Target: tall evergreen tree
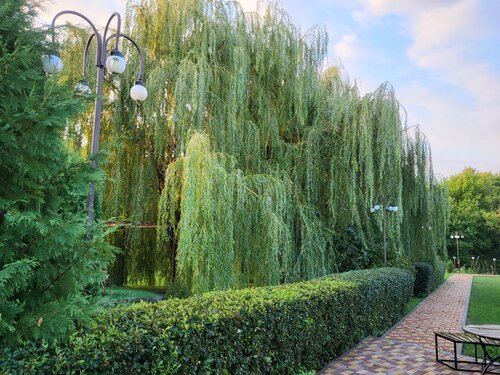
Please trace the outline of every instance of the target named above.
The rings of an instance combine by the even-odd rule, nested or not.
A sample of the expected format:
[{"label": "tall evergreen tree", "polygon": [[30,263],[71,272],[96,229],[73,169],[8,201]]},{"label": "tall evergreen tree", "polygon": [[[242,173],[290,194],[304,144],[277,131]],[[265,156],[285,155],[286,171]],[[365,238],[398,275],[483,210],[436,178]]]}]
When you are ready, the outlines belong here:
[{"label": "tall evergreen tree", "polygon": [[6,0],[0,6],[0,128],[0,343],[27,338],[51,337],[66,332],[75,321],[87,317],[93,305],[92,298],[84,293],[86,287],[97,283],[113,253],[112,248],[104,242],[98,227],[94,229],[94,240],[85,241],[87,228],[85,211],[86,193],[90,181],[98,177],[85,161],[68,152],[64,143],[64,131],[68,118],[79,110],[78,102],[71,98],[71,93],[42,72],[41,56],[45,53],[43,33],[33,29],[34,6],[27,0]]}]

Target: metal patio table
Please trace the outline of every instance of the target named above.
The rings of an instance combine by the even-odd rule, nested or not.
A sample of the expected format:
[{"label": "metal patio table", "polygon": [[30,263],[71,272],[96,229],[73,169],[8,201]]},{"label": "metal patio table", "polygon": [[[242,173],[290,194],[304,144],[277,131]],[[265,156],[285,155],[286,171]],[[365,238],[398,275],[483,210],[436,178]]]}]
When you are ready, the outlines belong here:
[{"label": "metal patio table", "polygon": [[487,347],[492,344],[498,344],[500,341],[500,325],[484,324],[486,325],[467,325],[463,326],[463,331],[477,336],[484,353],[484,357],[483,368],[481,374],[486,374],[488,369],[497,361],[500,360],[500,354],[494,357],[487,351]]}]

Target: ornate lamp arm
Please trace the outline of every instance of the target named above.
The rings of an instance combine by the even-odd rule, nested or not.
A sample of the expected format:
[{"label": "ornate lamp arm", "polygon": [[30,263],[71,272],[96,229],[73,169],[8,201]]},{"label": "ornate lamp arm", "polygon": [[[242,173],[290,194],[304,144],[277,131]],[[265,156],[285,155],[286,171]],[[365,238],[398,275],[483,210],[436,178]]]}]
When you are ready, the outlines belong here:
[{"label": "ornate lamp arm", "polygon": [[88,55],[88,51],[92,40],[95,36],[95,33],[94,33],[90,35],[88,39],[84,50],[83,63],[83,79],[86,79],[87,75],[86,76],[87,71]]},{"label": "ornate lamp arm", "polygon": [[[111,21],[116,17],[117,19],[117,30],[116,35],[117,33],[120,37],[121,35],[121,16],[118,12],[114,12],[109,18],[105,27],[103,36],[103,40],[107,40],[107,35]],[[115,49],[118,49],[119,43],[119,38],[116,38],[115,45]],[[106,50],[107,45],[107,41],[103,46],[104,55]]]},{"label": "ornate lamp arm", "polygon": [[97,46],[96,50],[97,60],[98,66],[101,66],[102,62],[102,54],[101,52],[102,48],[103,40],[101,36],[98,32],[94,24],[84,15],[78,12],[70,10],[62,11],[55,15],[52,21],[52,43],[55,44],[55,35],[54,31],[57,18],[63,15],[68,14],[75,15],[85,20],[90,26],[94,30],[94,34],[97,38]]}]

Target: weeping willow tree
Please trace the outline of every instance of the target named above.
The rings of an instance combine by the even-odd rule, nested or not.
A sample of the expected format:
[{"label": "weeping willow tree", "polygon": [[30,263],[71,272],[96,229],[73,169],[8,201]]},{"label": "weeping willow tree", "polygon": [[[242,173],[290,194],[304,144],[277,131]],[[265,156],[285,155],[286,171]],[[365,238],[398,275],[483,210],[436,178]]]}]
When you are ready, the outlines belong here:
[{"label": "weeping willow tree", "polygon": [[403,205],[407,213],[403,218],[403,235],[405,246],[408,251],[408,255],[414,260],[423,260],[433,262],[436,258],[445,259],[446,253],[447,224],[449,213],[448,193],[445,185],[437,182],[432,171],[432,161],[430,147],[425,135],[417,127],[410,130],[405,138],[403,173]]},{"label": "weeping willow tree", "polygon": [[[443,255],[443,244],[440,238],[446,228],[446,191],[434,180],[428,144],[419,132],[407,133],[402,109],[391,86],[385,83],[375,92],[362,97],[337,68],[322,69],[328,39],[324,28],[314,28],[303,35],[276,3],[263,4],[258,13],[245,14],[237,3],[218,0],[144,0],[128,7],[125,29],[147,52],[145,77],[150,97],[142,104],[133,103],[128,93],[137,73],[138,58],[133,48],[122,46],[129,65],[126,73],[119,77],[111,76],[101,135],[107,161],[104,166],[109,178],[102,190],[105,217],[125,218],[137,223],[158,224],[157,230],[130,228],[114,235],[111,241],[123,249],[114,278],[130,284],[165,285],[188,294],[254,285],[268,285],[312,278],[339,271],[376,266],[382,263],[382,217],[370,214],[369,208],[383,198],[402,208],[397,214],[388,216],[389,261],[396,265],[409,260],[430,260]],[[83,116],[67,133],[72,146],[85,152],[89,128],[88,120]],[[68,40],[68,54],[79,45],[78,37]],[[432,237],[424,236],[422,225],[432,227]],[[76,80],[76,75],[70,69],[65,80]]]}]

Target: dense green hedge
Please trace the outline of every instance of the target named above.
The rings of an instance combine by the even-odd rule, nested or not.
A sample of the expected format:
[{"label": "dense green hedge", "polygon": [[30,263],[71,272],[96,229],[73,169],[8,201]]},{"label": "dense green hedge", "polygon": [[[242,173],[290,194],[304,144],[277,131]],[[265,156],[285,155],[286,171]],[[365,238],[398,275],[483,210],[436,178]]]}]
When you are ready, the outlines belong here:
[{"label": "dense green hedge", "polygon": [[428,295],[434,290],[443,282],[445,269],[445,263],[441,261],[437,261],[433,263],[419,262],[415,263],[415,267],[416,271],[414,288],[412,293],[416,296],[422,297]]},{"label": "dense green hedge", "polygon": [[443,282],[446,268],[446,264],[444,261],[436,260],[433,265],[434,270],[433,279],[433,285],[432,290],[434,290],[440,286]]},{"label": "dense green hedge", "polygon": [[116,373],[195,374],[205,373],[236,374],[260,373],[287,374],[307,369],[317,369],[368,335],[381,333],[399,319],[411,294],[414,279],[409,271],[392,268],[348,272],[310,281],[280,286],[210,293],[182,300],[172,299],[156,303],[142,303],[110,309],[96,319],[92,326],[75,331],[65,342],[4,350],[0,369],[8,373]]},{"label": "dense green hedge", "polygon": [[415,277],[415,281],[413,291],[414,296],[422,297],[428,295],[432,290],[433,286],[434,270],[432,264],[423,262],[416,262],[415,265],[416,272]]}]

